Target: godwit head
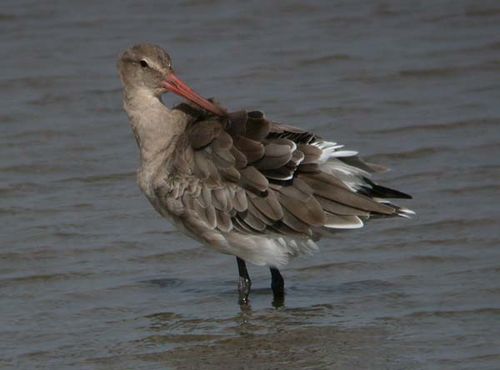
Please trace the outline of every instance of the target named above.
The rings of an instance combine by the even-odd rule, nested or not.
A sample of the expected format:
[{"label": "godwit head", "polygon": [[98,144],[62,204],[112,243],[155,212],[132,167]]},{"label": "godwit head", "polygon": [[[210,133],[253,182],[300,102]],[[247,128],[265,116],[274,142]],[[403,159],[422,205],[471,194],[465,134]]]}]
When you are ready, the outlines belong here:
[{"label": "godwit head", "polygon": [[185,83],[177,77],[172,66],[172,62],[168,53],[163,49],[155,45],[146,43],[133,46],[125,51],[118,60],[118,68],[122,82],[126,91],[141,91],[149,93],[157,97],[169,91],[181,96],[208,111],[223,117],[226,113],[221,108],[204,98],[194,91]]}]

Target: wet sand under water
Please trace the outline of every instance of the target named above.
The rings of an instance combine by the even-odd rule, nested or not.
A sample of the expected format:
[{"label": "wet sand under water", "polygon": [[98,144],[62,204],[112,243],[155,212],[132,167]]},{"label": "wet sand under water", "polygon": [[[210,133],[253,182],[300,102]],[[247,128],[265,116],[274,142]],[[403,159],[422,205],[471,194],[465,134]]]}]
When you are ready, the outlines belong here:
[{"label": "wet sand under water", "polygon": [[226,368],[233,369],[276,369],[287,368],[302,369],[322,367],[332,369],[343,369],[347,368],[366,369],[377,367],[382,368],[394,361],[395,353],[387,352],[382,344],[384,337],[383,329],[374,328],[343,330],[333,327],[305,327],[292,330],[284,330],[265,335],[246,335],[244,329],[238,338],[219,340],[210,345],[199,345],[166,352],[154,353],[141,356],[141,360],[148,362],[169,364],[178,369],[192,369],[215,368],[222,365]]}]

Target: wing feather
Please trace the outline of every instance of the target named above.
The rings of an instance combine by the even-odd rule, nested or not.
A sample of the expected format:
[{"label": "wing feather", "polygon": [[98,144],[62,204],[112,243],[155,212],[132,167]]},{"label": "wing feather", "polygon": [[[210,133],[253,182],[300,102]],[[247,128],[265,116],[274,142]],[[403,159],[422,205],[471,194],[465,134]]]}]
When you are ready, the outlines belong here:
[{"label": "wing feather", "polygon": [[[354,151],[339,150],[343,145],[325,141],[313,134],[293,127],[272,122],[266,119],[262,113],[241,111],[228,114],[224,119],[196,110],[186,131],[182,147],[176,149],[175,155],[185,161],[184,172],[178,169],[171,179],[163,179],[155,190],[156,196],[165,198],[162,204],[185,224],[187,229],[202,235],[202,239],[220,246],[235,240],[241,244],[243,235],[254,238],[265,233],[267,238],[277,238],[273,248],[282,245],[289,245],[288,253],[296,253],[301,245],[311,250],[311,238],[315,238],[320,230],[354,228],[363,227],[363,221],[374,215],[408,215],[403,210],[384,199],[390,197],[409,197],[405,194],[376,184],[369,178],[370,174],[382,171],[384,167],[364,162]],[[214,233],[209,230],[219,231],[220,235]],[[207,231],[201,231],[204,226]]]}]

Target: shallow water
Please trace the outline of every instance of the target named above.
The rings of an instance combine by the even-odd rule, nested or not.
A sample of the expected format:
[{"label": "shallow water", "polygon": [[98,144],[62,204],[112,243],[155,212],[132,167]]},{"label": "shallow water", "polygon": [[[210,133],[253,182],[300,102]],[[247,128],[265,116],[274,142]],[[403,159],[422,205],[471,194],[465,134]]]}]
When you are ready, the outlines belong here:
[{"label": "shallow water", "polygon": [[[0,118],[0,369],[85,369],[280,369],[496,369],[500,367],[500,245],[498,200],[500,184],[500,6],[497,1],[353,1],[289,2],[285,5],[201,0],[165,3],[4,1],[0,10],[0,43],[2,51]],[[137,150],[121,105],[120,86],[114,66],[117,53],[135,42],[148,40],[163,45],[172,53],[178,74],[206,96],[216,96],[226,107],[264,110],[273,119],[304,127],[361,151],[366,159],[389,165],[393,170],[383,176],[383,183],[413,194],[415,199],[406,203],[419,213],[413,220],[377,220],[360,231],[342,232],[335,239],[321,241],[319,254],[295,260],[283,271],[287,288],[286,307],[273,309],[267,269],[250,266],[254,287],[250,309],[240,311],[236,294],[236,265],[233,258],[211,252],[180,234],[154,212],[135,185]]]}]

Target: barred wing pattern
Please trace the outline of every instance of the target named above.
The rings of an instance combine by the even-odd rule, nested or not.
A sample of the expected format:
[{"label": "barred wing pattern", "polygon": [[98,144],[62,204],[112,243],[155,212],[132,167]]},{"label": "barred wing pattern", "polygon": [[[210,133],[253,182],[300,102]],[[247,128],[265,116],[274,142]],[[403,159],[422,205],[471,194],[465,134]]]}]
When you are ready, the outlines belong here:
[{"label": "barred wing pattern", "polygon": [[235,255],[255,264],[284,265],[291,256],[311,252],[317,248],[314,241],[338,229],[350,229],[362,227],[364,221],[373,216],[407,216],[413,212],[390,203],[386,198],[411,198],[407,194],[375,184],[370,178],[371,173],[383,171],[383,167],[363,162],[354,151],[343,150],[341,145],[323,140],[314,134],[267,120],[260,111],[230,113],[227,118],[216,117],[187,104],[175,107],[189,115],[190,121],[184,134],[178,139],[174,159],[165,164],[168,168],[167,175],[159,178],[155,185],[155,194],[167,214],[190,235],[222,252]]}]

